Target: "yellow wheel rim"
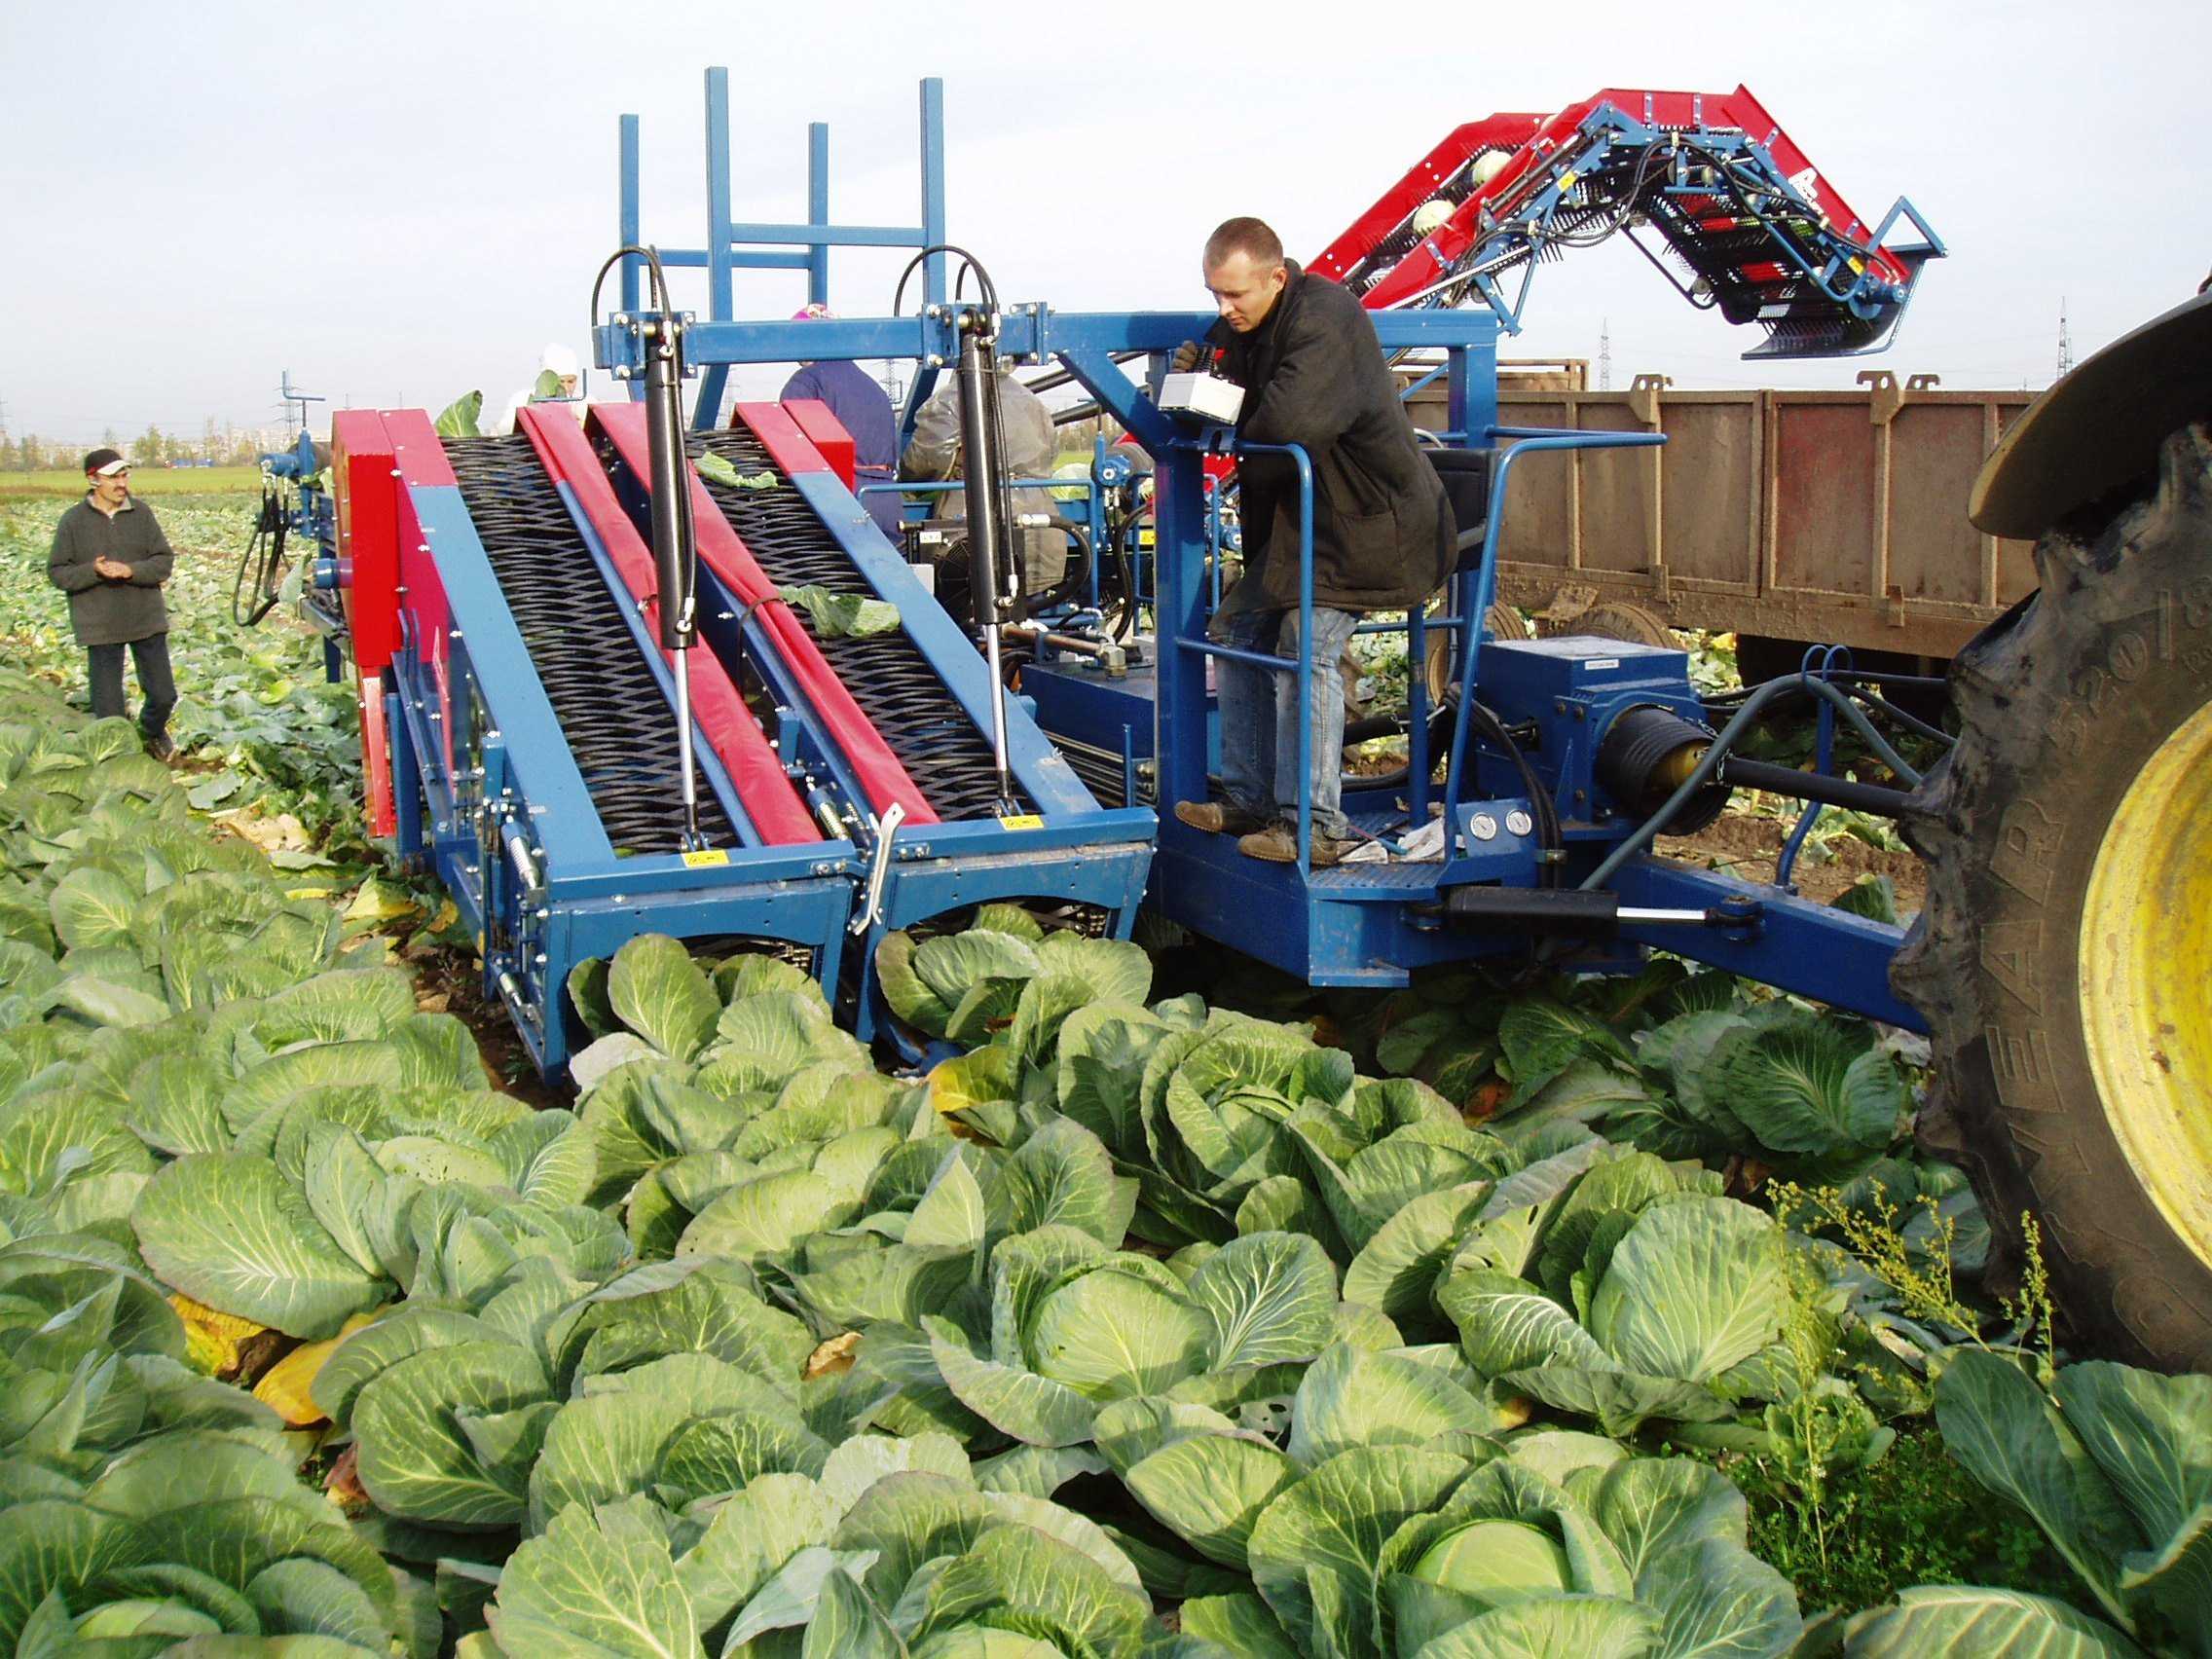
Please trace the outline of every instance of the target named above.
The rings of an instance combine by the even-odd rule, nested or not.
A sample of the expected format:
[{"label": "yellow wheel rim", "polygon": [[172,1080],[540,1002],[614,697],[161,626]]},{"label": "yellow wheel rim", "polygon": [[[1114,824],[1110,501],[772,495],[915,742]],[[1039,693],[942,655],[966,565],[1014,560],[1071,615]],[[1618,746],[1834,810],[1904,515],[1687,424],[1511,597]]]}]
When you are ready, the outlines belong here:
[{"label": "yellow wheel rim", "polygon": [[2202,1261],[2212,1264],[2212,704],[2207,704],[2168,739],[2130,785],[2097,853],[2084,901],[2078,968],[2083,1022],[2090,1066],[2109,1121],[2137,1179],[2171,1226]]}]

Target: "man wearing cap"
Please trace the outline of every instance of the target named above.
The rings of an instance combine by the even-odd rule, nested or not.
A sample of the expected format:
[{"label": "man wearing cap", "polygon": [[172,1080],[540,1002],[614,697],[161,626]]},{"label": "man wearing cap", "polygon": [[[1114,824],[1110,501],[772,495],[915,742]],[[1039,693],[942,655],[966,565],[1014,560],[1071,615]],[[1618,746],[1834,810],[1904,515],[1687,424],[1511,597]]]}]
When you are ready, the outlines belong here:
[{"label": "man wearing cap", "polygon": [[[855,443],[856,489],[893,482],[898,456],[897,424],[888,393],[854,361],[848,360],[803,361],[779,393],[781,402],[815,398],[825,403]],[[882,533],[896,543],[902,535],[901,497],[893,491],[877,491],[860,498]],[[793,314],[793,320],[829,319],[835,314],[820,304],[811,304]]]},{"label": "man wearing cap", "polygon": [[175,753],[166,727],[177,700],[167,647],[167,619],[162,588],[171,572],[173,554],[151,509],[129,498],[129,462],[112,448],[99,448],[83,458],[89,490],[83,500],[67,509],[57,525],[48,567],[51,581],[69,595],[72,626],[77,642],[88,649],[92,713],[99,718],[125,718],[127,710],[123,674],[124,652],[129,646],[144,700],[139,721],[148,753],[165,761]]}]

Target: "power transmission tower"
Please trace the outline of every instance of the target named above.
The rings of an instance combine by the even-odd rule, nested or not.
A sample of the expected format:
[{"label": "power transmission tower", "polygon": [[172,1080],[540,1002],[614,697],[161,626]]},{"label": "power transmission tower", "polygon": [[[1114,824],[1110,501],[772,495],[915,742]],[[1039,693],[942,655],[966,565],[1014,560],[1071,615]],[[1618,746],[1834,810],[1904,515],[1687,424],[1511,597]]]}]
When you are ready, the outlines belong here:
[{"label": "power transmission tower", "polygon": [[2067,311],[2067,299],[2062,295],[2057,350],[2056,372],[2057,378],[2063,378],[2073,366],[2073,353]]},{"label": "power transmission tower", "polygon": [[1609,331],[1609,317],[1602,320],[1599,355],[1599,389],[1610,391],[1611,387],[1611,354]]}]

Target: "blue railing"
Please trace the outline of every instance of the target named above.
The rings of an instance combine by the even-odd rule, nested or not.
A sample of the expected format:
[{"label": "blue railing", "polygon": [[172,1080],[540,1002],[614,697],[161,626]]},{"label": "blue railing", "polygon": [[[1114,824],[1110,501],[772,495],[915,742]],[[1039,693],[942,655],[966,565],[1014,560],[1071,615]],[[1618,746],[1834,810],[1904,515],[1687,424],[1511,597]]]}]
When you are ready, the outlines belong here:
[{"label": "blue railing", "polygon": [[[1408,633],[1409,719],[1409,808],[1418,823],[1425,817],[1430,765],[1427,747],[1428,706],[1424,668],[1426,632],[1437,627],[1461,634],[1459,701],[1455,715],[1443,811],[1449,825],[1460,798],[1480,646],[1488,636],[1487,614],[1496,593],[1506,491],[1517,461],[1524,455],[1565,450],[1653,447],[1668,441],[1663,433],[1493,426],[1484,429],[1491,440],[1512,440],[1492,470],[1482,555],[1475,571],[1457,578],[1458,613],[1428,617],[1422,605],[1409,608],[1405,622],[1361,623],[1356,631]],[[1299,650],[1295,660],[1192,639],[1177,640],[1176,646],[1198,656],[1244,663],[1277,676],[1295,674],[1298,685],[1298,863],[1302,878],[1310,875],[1312,803],[1311,650],[1313,601],[1312,471],[1309,455],[1299,445],[1237,444],[1235,454],[1287,454],[1298,467],[1300,515],[1299,588]],[[1219,607],[1219,555],[1215,555],[1213,608]]]},{"label": "blue railing", "polygon": [[1444,806],[1447,834],[1460,797],[1464,760],[1481,646],[1488,634],[1486,617],[1495,595],[1499,566],[1498,548],[1503,527],[1505,491],[1517,461],[1529,454],[1582,449],[1655,447],[1668,441],[1664,432],[1601,432],[1573,429],[1494,426],[1487,429],[1491,440],[1513,439],[1512,447],[1499,453],[1491,474],[1483,553],[1462,611],[1465,628],[1460,667],[1460,686],[1446,779]]},{"label": "blue railing", "polygon": [[[1295,664],[1277,655],[1248,651],[1199,639],[1178,639],[1177,647],[1200,656],[1245,663],[1276,675],[1295,674],[1298,686],[1298,759],[1299,798],[1297,831],[1298,865],[1302,880],[1310,874],[1311,814],[1311,724],[1310,694],[1312,671],[1311,638],[1313,604],[1312,575],[1313,553],[1312,529],[1313,486],[1311,461],[1302,445],[1236,444],[1236,454],[1282,454],[1292,458],[1299,474],[1300,531],[1299,575],[1300,649]],[[1215,560],[1215,606],[1218,602],[1218,555]]]}]

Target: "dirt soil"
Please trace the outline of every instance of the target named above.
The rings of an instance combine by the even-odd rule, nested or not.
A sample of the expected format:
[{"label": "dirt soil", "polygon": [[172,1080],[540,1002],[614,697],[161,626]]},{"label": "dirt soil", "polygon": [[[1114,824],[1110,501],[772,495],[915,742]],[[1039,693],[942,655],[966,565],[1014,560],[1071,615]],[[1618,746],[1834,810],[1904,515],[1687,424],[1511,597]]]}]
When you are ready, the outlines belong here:
[{"label": "dirt soil", "polygon": [[472,1031],[495,1087],[537,1109],[574,1107],[572,1090],[544,1082],[501,1005],[482,996],[480,971],[466,951],[424,949],[402,953],[415,972],[419,1009],[449,1013],[461,1019]]},{"label": "dirt soil", "polygon": [[[1656,847],[1661,856],[1711,866],[1749,881],[1772,882],[1777,858],[1789,832],[1790,822],[1728,810],[1706,830],[1690,837],[1660,836]],[[1800,856],[1793,874],[1801,896],[1824,903],[1841,894],[1866,874],[1887,874],[1894,884],[1899,915],[1922,908],[1926,902],[1926,873],[1921,862],[1913,853],[1881,851],[1846,835],[1828,841],[1831,860],[1815,863],[1810,849]]]}]

